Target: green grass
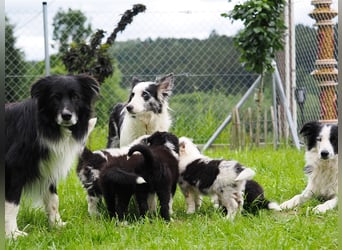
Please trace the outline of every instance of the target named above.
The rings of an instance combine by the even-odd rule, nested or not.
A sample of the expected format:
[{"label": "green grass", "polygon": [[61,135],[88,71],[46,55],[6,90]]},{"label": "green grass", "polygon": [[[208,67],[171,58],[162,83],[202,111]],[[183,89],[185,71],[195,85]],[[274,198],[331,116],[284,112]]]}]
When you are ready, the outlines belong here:
[{"label": "green grass", "polygon": [[[209,199],[205,198],[203,205],[195,214],[189,215],[185,214],[185,201],[179,189],[175,195],[173,221],[168,223],[157,217],[141,219],[128,218],[127,224],[109,220],[105,214],[99,218],[89,218],[87,211],[86,193],[82,188],[74,169],[65,181],[59,184],[60,210],[62,218],[69,223],[63,228],[50,228],[45,215],[43,211],[29,208],[26,204],[22,204],[17,223],[22,230],[29,223],[25,230],[30,236],[13,241],[6,240],[6,249],[152,249],[296,249],[337,249],[338,243],[338,210],[330,211],[323,215],[312,214],[310,209],[319,202],[313,200],[301,206],[294,211],[274,212],[263,210],[256,216],[246,215],[238,215],[232,223],[224,219],[222,214],[211,206]],[[255,179],[264,186],[266,196],[270,199],[281,202],[302,191],[305,186],[305,180],[302,170],[304,164],[303,153],[291,148],[285,148],[275,151],[270,148],[263,148],[241,151],[231,151],[227,148],[210,149],[206,154],[212,157],[235,159],[257,171]],[[129,210],[134,213],[136,206],[132,205]]]}]

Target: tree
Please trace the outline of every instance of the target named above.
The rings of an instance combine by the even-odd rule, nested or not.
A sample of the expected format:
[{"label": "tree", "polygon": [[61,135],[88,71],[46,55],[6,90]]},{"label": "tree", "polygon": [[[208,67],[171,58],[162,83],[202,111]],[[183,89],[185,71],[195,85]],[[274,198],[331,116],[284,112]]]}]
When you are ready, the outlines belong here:
[{"label": "tree", "polygon": [[22,80],[20,76],[25,74],[26,70],[23,52],[19,49],[15,47],[16,39],[14,36],[14,26],[9,23],[9,19],[5,16],[5,101],[8,102],[16,101],[24,97],[20,94],[22,91]]},{"label": "tree", "polygon": [[89,37],[92,32],[91,24],[86,24],[87,20],[86,16],[79,10],[73,10],[69,8],[67,12],[66,12],[61,9],[57,12],[53,19],[53,39],[56,43],[58,47],[59,53],[65,53],[68,49],[70,43],[73,42],[79,43],[85,41]]},{"label": "tree", "polygon": [[[275,59],[276,52],[283,49],[283,42],[284,32],[286,28],[284,21],[283,15],[285,4],[285,0],[248,0],[242,4],[237,4],[229,14],[221,14],[225,17],[228,17],[234,20],[241,20],[244,24],[244,28],[238,33],[234,39],[235,44],[239,49],[241,53],[241,61],[245,63],[246,69],[253,71],[261,75],[261,83],[259,88],[257,101],[258,103],[258,119],[260,119],[260,115],[263,95],[263,83],[265,73],[273,71],[272,61]],[[255,143],[259,144],[259,138],[257,138]],[[257,127],[257,131],[261,128]]]},{"label": "tree", "polygon": [[111,34],[107,39],[105,43],[101,44],[105,32],[102,30],[97,30],[91,37],[89,44],[84,41],[76,42],[78,41],[73,42],[70,46],[70,50],[63,51],[63,62],[66,67],[70,73],[86,73],[93,76],[102,84],[107,77],[113,74],[114,69],[112,63],[112,58],[108,55],[108,50],[113,44],[115,40],[118,33],[123,31],[126,27],[129,24],[133,21],[133,17],[140,13],[145,11],[146,7],[141,4],[137,4],[133,6],[132,10],[127,10],[122,16],[119,22],[116,27]]}]

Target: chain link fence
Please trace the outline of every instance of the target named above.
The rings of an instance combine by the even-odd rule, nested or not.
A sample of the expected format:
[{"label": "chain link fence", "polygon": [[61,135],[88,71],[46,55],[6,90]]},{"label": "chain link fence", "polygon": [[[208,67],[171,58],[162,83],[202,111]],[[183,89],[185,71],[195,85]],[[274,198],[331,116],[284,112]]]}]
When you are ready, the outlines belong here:
[{"label": "chain link fence", "polygon": [[[102,132],[102,137],[106,135],[109,116],[112,107],[115,103],[124,101],[128,98],[128,94],[133,76],[146,80],[153,80],[158,76],[172,72],[175,74],[175,84],[170,102],[171,114],[173,118],[172,132],[178,135],[191,137],[199,144],[205,144],[230,113],[258,76],[245,70],[239,61],[239,53],[233,44],[233,36],[241,26],[233,26],[229,19],[221,17],[221,13],[228,11],[223,9],[195,11],[173,10],[159,12],[153,11],[149,12],[147,7],[147,11],[136,18],[120,36],[111,49],[114,66],[114,74],[101,85],[101,97],[97,104],[98,127]],[[11,12],[6,11],[6,15],[9,19],[8,24],[13,25],[14,37],[18,39],[15,45],[20,49],[18,61],[17,51],[13,50],[6,46],[6,57],[5,94],[7,102],[17,101],[28,97],[31,84],[37,79],[45,74],[43,47],[34,45],[43,44],[43,16],[41,6],[37,6],[36,12],[21,11]],[[303,122],[320,118],[319,86],[311,74],[316,68],[315,61],[317,57],[317,26],[300,24],[300,18],[295,16],[296,28],[296,65],[289,71],[296,71],[296,86],[305,91],[305,102],[302,109],[291,108],[292,111],[297,112],[295,121],[299,128]],[[112,21],[114,17],[119,17],[124,12],[115,12],[111,11],[98,13],[85,11],[85,16],[96,16],[96,26],[92,24],[93,31],[104,28],[109,35],[117,23]],[[266,122],[266,133],[272,133],[273,119],[271,113],[267,114],[274,103],[272,96],[272,78],[269,74],[265,80],[263,111],[263,118]],[[50,62],[52,74],[66,73],[56,48],[50,48],[51,55]],[[241,117],[252,109],[252,122],[248,126],[255,127],[255,96],[251,95],[240,110]],[[227,144],[231,139],[232,130],[229,125],[215,140],[214,144]],[[279,127],[285,132],[280,135],[286,135],[286,118],[281,116],[281,104],[278,94],[275,99],[279,108]],[[277,64],[282,75],[284,71],[284,55],[280,52]],[[60,6],[48,7],[50,20]],[[337,32],[334,32],[334,56],[337,60]],[[198,26],[198,19],[205,19],[206,26]],[[180,16],[187,19],[186,23],[175,22]],[[184,26],[189,26],[194,34],[186,33]],[[145,37],[133,36],[137,31]],[[308,15],[312,8],[300,15]],[[297,102],[290,102],[290,106],[295,106]],[[290,93],[295,93],[295,89],[290,89]],[[23,47],[31,48],[24,52]],[[90,24],[95,19],[89,18]]]}]

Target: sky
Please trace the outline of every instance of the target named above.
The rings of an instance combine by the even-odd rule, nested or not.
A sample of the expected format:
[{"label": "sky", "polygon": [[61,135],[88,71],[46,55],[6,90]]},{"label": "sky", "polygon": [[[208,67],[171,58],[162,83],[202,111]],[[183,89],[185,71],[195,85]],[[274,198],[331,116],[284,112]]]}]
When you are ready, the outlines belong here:
[{"label": "sky", "polygon": [[[57,51],[50,46],[53,44],[52,37],[52,19],[59,9],[66,11],[69,8],[82,11],[88,19],[94,30],[99,29],[104,29],[109,35],[119,20],[121,16],[127,9],[131,9],[134,4],[140,3],[145,5],[147,9],[144,13],[140,13],[126,29],[126,30],[117,37],[118,42],[131,39],[140,39],[164,37],[183,38],[197,38],[202,39],[208,37],[211,31],[215,30],[218,34],[231,36],[244,26],[239,22],[232,23],[229,19],[221,17],[220,14],[231,10],[235,4],[241,2],[237,0],[121,0],[46,0],[47,4],[48,36],[49,48],[50,54]],[[15,32],[14,34],[17,39],[16,46],[24,52],[26,59],[31,60],[42,60],[44,57],[44,31],[43,27],[42,0],[5,0],[5,12],[11,23],[15,25]],[[294,6],[294,19],[295,23],[302,23],[310,26],[314,24],[314,20],[307,15],[314,8],[309,0],[293,0]],[[337,9],[338,0],[333,0],[332,8]]]}]

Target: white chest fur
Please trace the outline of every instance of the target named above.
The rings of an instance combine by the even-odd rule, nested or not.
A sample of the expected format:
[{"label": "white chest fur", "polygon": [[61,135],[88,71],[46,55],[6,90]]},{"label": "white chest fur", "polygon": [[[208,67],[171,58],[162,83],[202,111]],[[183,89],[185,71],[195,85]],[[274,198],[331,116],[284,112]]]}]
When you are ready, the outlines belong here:
[{"label": "white chest fur", "polygon": [[126,146],[139,137],[143,135],[148,135],[152,134],[157,131],[168,131],[171,125],[171,119],[169,114],[166,110],[160,114],[157,114],[150,112],[133,117],[128,114],[125,115],[122,126],[121,130],[120,141],[120,147]]},{"label": "white chest fur", "polygon": [[46,139],[42,139],[41,143],[48,148],[49,153],[47,158],[40,161],[39,164],[39,169],[40,177],[35,181],[26,187],[25,186],[24,192],[30,196],[34,200],[36,200],[49,189],[50,184],[58,185],[58,181],[66,177],[78,155],[80,154],[84,146],[84,141],[76,141],[72,136],[70,130],[64,130],[62,138],[57,141],[51,141]]}]

